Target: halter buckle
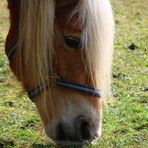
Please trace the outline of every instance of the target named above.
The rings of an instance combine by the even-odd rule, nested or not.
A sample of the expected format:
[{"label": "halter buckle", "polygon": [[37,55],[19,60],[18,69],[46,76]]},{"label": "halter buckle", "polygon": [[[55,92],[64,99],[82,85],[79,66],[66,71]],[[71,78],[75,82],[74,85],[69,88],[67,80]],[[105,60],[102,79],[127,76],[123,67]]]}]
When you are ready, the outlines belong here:
[{"label": "halter buckle", "polygon": [[50,73],[49,76],[49,81],[50,87],[54,87],[57,86],[57,81],[61,78],[55,73]]}]

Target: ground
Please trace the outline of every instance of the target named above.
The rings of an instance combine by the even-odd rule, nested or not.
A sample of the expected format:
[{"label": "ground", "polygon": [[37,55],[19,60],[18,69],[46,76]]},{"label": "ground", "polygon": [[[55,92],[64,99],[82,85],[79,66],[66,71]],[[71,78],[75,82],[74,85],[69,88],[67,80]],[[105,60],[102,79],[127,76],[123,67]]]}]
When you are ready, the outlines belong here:
[{"label": "ground", "polygon": [[[147,115],[148,107],[148,58],[148,13],[147,8],[148,4],[148,0],[112,0],[115,20],[116,24],[115,43],[115,48],[113,62],[113,81],[112,88],[114,99],[107,102],[107,106],[104,110],[103,129],[102,137],[98,141],[97,145],[88,147],[97,147],[101,148],[118,147],[144,148],[148,147],[148,113]],[[6,35],[9,27],[8,12],[6,8],[6,0],[0,0],[0,147],[4,146],[7,147],[28,147],[32,146],[41,147],[52,147],[50,142],[49,142],[42,129],[42,124],[36,112],[35,106],[30,102],[25,93],[22,93],[20,84],[15,79],[9,68],[8,61],[4,52],[4,44]]]}]

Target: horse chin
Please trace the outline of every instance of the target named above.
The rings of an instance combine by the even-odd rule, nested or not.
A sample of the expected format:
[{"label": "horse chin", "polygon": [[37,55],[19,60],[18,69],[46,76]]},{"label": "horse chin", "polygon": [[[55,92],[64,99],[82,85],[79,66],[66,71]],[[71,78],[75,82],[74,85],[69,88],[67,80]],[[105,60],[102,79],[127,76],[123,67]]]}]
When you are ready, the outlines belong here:
[{"label": "horse chin", "polygon": [[102,116],[101,110],[97,110],[89,104],[84,101],[83,104],[83,106],[79,104],[77,104],[69,103],[69,107],[68,108],[66,107],[64,108],[59,116],[51,121],[45,128],[45,131],[48,137],[49,137],[57,144],[73,144],[80,145],[86,143],[84,142],[94,143],[94,141],[101,136]]}]

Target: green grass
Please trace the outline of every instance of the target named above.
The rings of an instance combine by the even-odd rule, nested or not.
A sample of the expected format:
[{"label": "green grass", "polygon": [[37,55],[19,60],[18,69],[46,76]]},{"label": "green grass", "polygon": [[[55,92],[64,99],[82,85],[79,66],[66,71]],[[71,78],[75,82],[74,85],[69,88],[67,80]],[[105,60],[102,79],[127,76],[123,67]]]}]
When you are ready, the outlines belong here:
[{"label": "green grass", "polygon": [[[108,107],[104,109],[103,130],[102,136],[96,146],[89,146],[92,147],[98,147],[102,148],[113,147],[119,147],[148,148],[148,86],[148,29],[148,13],[147,8],[148,4],[148,0],[112,0],[116,25],[116,31],[115,48],[113,66],[113,89],[114,99],[108,102]],[[9,68],[7,59],[4,52],[4,41],[9,28],[8,13],[6,9],[6,0],[1,0],[0,3],[0,147],[5,144],[5,147],[29,147],[32,145],[40,147],[49,147],[51,143],[50,143],[45,135],[42,131],[42,124],[36,112],[36,108],[22,92],[20,84],[16,81]],[[133,51],[129,50],[129,46],[133,43],[137,48]]]}]

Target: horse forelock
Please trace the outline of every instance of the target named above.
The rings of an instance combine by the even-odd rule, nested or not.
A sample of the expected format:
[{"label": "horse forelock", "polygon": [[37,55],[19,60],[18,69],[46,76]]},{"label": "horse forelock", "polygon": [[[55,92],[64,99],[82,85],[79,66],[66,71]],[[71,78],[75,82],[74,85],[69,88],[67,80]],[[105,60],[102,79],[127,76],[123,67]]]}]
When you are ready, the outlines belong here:
[{"label": "horse forelock", "polygon": [[90,74],[94,83],[94,85],[102,91],[102,96],[103,98],[112,96],[111,95],[110,91],[111,79],[111,69],[112,59],[114,32],[114,22],[113,20],[111,7],[109,1],[110,0],[81,0],[78,6],[79,11],[79,15],[83,26],[82,35],[82,44],[85,50],[88,67],[88,71]]}]

